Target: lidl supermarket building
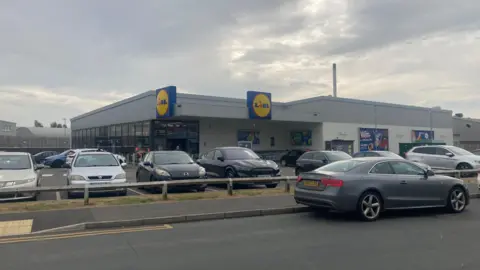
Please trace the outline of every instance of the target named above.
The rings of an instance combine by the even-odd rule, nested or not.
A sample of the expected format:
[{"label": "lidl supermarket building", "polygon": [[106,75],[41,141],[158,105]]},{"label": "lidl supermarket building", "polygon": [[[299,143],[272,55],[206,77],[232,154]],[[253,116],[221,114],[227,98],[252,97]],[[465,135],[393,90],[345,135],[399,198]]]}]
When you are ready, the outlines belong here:
[{"label": "lidl supermarket building", "polygon": [[167,87],[161,89],[149,91],[73,118],[71,122],[73,147],[91,147],[114,148],[114,152],[133,153],[137,148],[154,150],[179,148],[192,154],[202,153],[217,146],[235,146],[240,141],[251,141],[253,150],[260,152],[276,151],[290,149],[336,149],[352,153],[369,149],[388,150],[399,153],[403,145],[418,141],[432,141],[449,144],[453,144],[452,120],[452,111],[435,108],[425,108],[323,96],[289,102],[271,102],[271,93],[247,92],[246,99],[229,98],[177,93],[175,87]]}]

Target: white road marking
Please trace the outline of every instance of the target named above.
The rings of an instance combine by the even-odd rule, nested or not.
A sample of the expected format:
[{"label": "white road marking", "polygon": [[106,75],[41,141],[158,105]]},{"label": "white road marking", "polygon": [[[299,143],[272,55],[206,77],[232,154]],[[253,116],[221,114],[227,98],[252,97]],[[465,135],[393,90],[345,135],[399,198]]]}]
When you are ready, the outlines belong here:
[{"label": "white road marking", "polygon": [[60,192],[57,191],[56,194],[56,199],[57,201],[61,200]]},{"label": "white road marking", "polygon": [[42,174],[42,177],[51,177],[55,174]]},{"label": "white road marking", "polygon": [[67,176],[67,174],[63,174],[63,176]]},{"label": "white road marking", "polygon": [[136,190],[130,188],[126,189],[132,192],[137,194],[138,195],[145,195],[145,193],[140,192]]}]

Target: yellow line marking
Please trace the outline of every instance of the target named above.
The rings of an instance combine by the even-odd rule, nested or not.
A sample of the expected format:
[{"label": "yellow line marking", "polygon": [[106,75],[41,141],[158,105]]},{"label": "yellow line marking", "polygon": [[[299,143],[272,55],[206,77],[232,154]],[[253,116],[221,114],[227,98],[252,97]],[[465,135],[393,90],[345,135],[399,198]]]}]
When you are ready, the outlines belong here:
[{"label": "yellow line marking", "polygon": [[32,233],[31,232],[32,227],[33,223],[33,219],[28,219],[30,220],[22,220],[6,221],[0,222],[0,236],[7,236]]},{"label": "yellow line marking", "polygon": [[6,244],[28,242],[37,241],[56,240],[76,238],[82,237],[103,235],[118,234],[123,233],[138,232],[158,230],[164,230],[174,228],[170,225],[166,225],[145,227],[131,228],[118,229],[104,230],[91,231],[74,233],[68,233],[51,235],[37,236],[32,236],[20,237],[14,238],[0,239],[0,244]]}]

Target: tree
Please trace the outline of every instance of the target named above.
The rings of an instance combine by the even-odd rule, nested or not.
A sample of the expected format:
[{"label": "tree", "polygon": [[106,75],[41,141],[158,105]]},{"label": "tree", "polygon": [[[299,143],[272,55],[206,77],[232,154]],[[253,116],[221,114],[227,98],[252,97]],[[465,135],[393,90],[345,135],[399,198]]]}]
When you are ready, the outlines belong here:
[{"label": "tree", "polygon": [[52,122],[51,124],[50,122],[50,127],[53,128],[62,128],[63,127],[62,124],[56,122]]},{"label": "tree", "polygon": [[63,123],[62,128],[68,128],[68,127],[65,123],[64,125]]},{"label": "tree", "polygon": [[34,120],[34,127],[44,127],[43,124],[38,121],[39,120]]}]

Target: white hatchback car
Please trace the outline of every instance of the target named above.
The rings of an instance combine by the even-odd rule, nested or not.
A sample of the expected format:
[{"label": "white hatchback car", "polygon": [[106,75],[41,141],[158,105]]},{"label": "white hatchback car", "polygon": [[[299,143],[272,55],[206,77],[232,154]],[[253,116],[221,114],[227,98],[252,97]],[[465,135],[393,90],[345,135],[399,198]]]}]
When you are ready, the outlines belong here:
[{"label": "white hatchback car", "polygon": [[[85,186],[83,185],[110,184],[118,184],[127,183],[126,174],[123,169],[126,165],[125,163],[121,164],[113,154],[108,152],[80,152],[75,157],[71,164],[65,165],[68,169],[67,176],[67,185],[78,185]],[[127,192],[126,188],[114,188],[106,190],[90,191],[91,192],[114,192],[121,196],[125,196]],[[83,191],[73,191],[68,193],[68,197],[70,198],[79,193],[83,193]]]},{"label": "white hatchback car", "polygon": [[[22,152],[0,152],[0,189],[5,188],[34,188],[39,186],[41,177],[39,170],[43,168],[43,165],[39,164],[35,164],[30,154]],[[6,194],[0,194],[0,201],[22,200],[27,199],[35,200],[37,197],[37,193],[11,193]]]}]

